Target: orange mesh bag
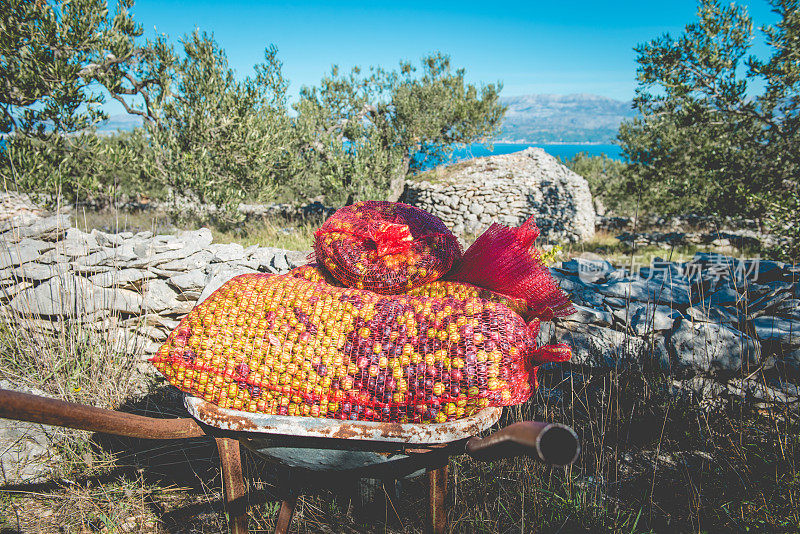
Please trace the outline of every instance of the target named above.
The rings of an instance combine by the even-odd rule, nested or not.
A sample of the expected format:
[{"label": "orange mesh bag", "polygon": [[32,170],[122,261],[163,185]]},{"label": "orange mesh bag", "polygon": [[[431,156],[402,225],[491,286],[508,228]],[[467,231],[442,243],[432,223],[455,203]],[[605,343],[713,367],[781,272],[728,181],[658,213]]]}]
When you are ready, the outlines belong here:
[{"label": "orange mesh bag", "polygon": [[381,295],[370,291],[332,286],[322,279],[310,280],[316,270],[305,269],[302,276],[255,274],[238,276],[225,284],[183,319],[151,361],[174,386],[222,407],[271,414],[376,421],[411,422],[441,422],[473,414],[484,407],[517,404],[529,398],[536,384],[536,367],[544,361],[568,361],[571,351],[564,345],[536,347],[539,320],[528,323],[505,305],[468,293],[473,290],[463,285],[452,297],[442,287],[443,296]]},{"label": "orange mesh bag", "polygon": [[[413,288],[403,294],[410,296],[418,296],[438,298],[454,298],[462,300],[466,298],[479,298],[501,304],[524,317],[528,315],[529,311],[525,299],[514,297],[505,296],[477,286],[464,282],[438,280]],[[340,283],[334,279],[323,269],[318,264],[313,263],[298,267],[290,271],[287,275],[316,282],[325,282],[331,285],[342,287]]]},{"label": "orange mesh bag", "polygon": [[460,255],[460,247],[456,238],[437,217],[425,211],[405,204],[380,201],[366,201],[342,208],[329,218],[315,234],[315,259],[337,280],[347,287],[370,290],[383,294],[397,294],[440,278],[449,271],[453,263]]}]

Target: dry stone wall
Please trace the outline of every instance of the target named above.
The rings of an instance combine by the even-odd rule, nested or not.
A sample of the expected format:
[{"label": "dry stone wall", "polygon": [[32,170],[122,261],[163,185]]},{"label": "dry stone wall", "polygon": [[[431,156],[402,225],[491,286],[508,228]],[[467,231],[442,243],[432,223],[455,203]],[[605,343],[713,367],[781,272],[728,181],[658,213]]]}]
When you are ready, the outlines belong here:
[{"label": "dry stone wall", "polygon": [[578,258],[552,265],[551,272],[564,290],[568,292],[577,310],[575,314],[544,325],[540,342],[565,342],[573,347],[573,364],[600,369],[612,369],[622,366],[659,365],[673,380],[675,390],[719,401],[726,395],[739,397],[748,396],[761,404],[790,403],[796,411],[800,397],[797,383],[800,378],[800,267],[780,262],[754,259],[743,260],[713,253],[698,253],[689,262],[672,262],[656,259],[651,266],[632,273],[602,260]]},{"label": "dry stone wall", "polygon": [[0,312],[6,319],[25,320],[25,326],[42,335],[56,333],[66,320],[83,325],[99,333],[105,333],[116,350],[151,355],[184,315],[190,311],[198,300],[235,275],[251,272],[283,273],[306,262],[307,253],[255,246],[245,248],[238,244],[215,244],[210,230],[204,228],[172,235],[154,235],[150,232],[109,234],[95,230],[87,233],[72,227],[70,217],[62,214],[45,217],[30,217],[28,213],[4,220],[0,226]]},{"label": "dry stone wall", "polygon": [[437,215],[457,234],[477,234],[494,222],[516,227],[533,214],[542,232],[542,238],[553,241],[578,241],[590,238],[594,235],[595,213],[588,184],[585,179],[570,170],[540,148],[530,148],[513,154],[478,158],[426,173],[407,183],[403,200]]}]

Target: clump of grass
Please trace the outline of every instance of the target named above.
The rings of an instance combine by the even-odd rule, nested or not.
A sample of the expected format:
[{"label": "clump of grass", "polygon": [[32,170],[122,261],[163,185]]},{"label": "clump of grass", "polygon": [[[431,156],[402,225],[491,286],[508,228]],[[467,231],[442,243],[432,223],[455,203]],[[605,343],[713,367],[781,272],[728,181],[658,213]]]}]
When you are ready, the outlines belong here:
[{"label": "clump of grass", "polygon": [[319,227],[322,221],[284,221],[276,219],[267,219],[257,222],[248,222],[241,229],[231,230],[214,230],[214,242],[225,243],[235,242],[247,247],[253,245],[266,246],[299,251],[310,250],[313,246],[314,233]]},{"label": "clump of grass", "polygon": [[145,357],[142,351],[122,350],[109,333],[96,331],[87,324],[62,318],[59,322],[54,320],[52,329],[43,327],[43,321],[20,315],[12,316],[6,315],[0,321],[0,377],[15,384],[40,389],[62,399],[112,409],[117,407],[141,386],[142,377],[136,372],[137,362],[141,362]]},{"label": "clump of grass", "polygon": [[711,245],[689,244],[672,246],[666,245],[662,246],[652,245],[632,247],[616,238],[619,234],[602,230],[597,232],[592,239],[583,242],[563,244],[562,259],[570,259],[586,253],[591,253],[599,255],[616,267],[641,267],[650,266],[655,258],[660,258],[676,262],[685,262],[691,260],[697,252],[714,252],[743,257],[757,257],[760,251],[749,247],[739,248],[729,247],[724,249]]}]

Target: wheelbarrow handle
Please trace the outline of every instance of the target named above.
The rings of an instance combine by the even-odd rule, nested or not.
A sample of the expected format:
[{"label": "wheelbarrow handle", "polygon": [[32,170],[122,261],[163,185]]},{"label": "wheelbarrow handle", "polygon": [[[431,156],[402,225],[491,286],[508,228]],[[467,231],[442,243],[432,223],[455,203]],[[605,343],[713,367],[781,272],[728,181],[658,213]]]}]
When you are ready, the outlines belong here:
[{"label": "wheelbarrow handle", "polygon": [[522,455],[532,456],[548,464],[563,466],[573,463],[577,458],[580,452],[580,441],[574,430],[568,426],[557,423],[549,423],[529,421],[524,421],[512,424],[484,438],[474,437],[468,440],[466,444],[466,452],[473,458],[484,461],[490,461],[513,456]]},{"label": "wheelbarrow handle", "polygon": [[117,435],[148,439],[176,439],[202,436],[206,434],[193,418],[154,418],[105,409],[9,390],[0,389],[0,418],[17,420]]}]

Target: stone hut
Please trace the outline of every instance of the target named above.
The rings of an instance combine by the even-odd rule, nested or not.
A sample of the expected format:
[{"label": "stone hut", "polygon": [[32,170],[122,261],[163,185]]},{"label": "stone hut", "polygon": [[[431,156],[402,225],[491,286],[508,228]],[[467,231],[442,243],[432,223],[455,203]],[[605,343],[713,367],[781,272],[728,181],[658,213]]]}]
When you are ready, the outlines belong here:
[{"label": "stone hut", "polygon": [[517,153],[479,158],[432,170],[418,175],[407,181],[403,201],[429,211],[439,217],[457,234],[477,234],[494,222],[516,226],[532,215],[541,229],[543,238],[550,241],[578,241],[591,238],[594,234],[595,212],[590,191],[586,180],[563,165],[541,148],[529,148]]}]

